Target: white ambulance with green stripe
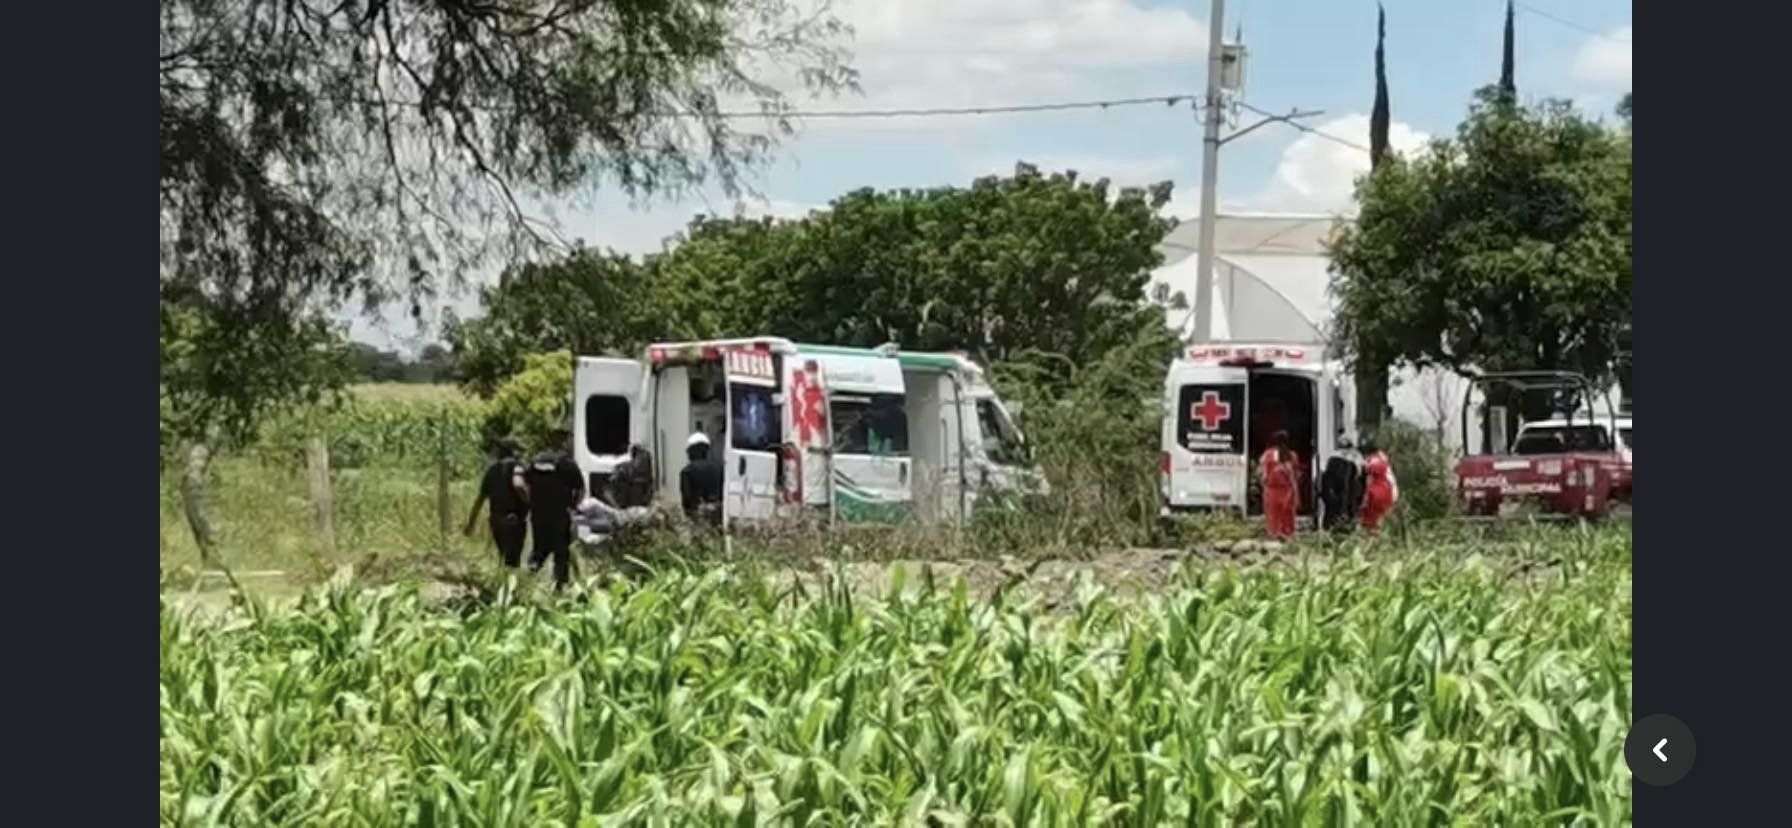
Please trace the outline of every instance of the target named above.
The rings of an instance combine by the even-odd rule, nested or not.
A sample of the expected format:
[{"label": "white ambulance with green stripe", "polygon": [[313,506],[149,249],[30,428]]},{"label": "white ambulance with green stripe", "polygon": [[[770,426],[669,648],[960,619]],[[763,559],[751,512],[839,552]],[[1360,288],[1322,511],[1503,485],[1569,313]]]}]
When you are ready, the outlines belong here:
[{"label": "white ambulance with green stripe", "polygon": [[801,358],[817,361],[827,379],[828,419],[832,427],[832,481],[834,518],[849,523],[897,523],[909,518],[913,511],[909,423],[906,388],[901,364],[891,350],[852,348],[799,344],[796,349]]},{"label": "white ambulance with green stripe", "polygon": [[634,442],[651,451],[655,501],[676,510],[685,441],[694,432],[704,432],[725,469],[724,519],[729,526],[800,521],[953,523],[970,516],[982,494],[994,491],[1042,491],[1044,479],[1032,468],[1027,444],[1009,411],[984,378],[983,370],[963,354],[902,352],[892,346],[870,349],[797,344],[772,337],[653,344],[642,359],[579,357],[576,362],[573,395],[575,458],[594,492],[602,490]]},{"label": "white ambulance with green stripe", "polygon": [[1030,449],[1012,414],[987,381],[982,368],[964,354],[903,351],[891,344],[872,349],[798,344],[798,353],[819,360],[828,378],[829,412],[834,450],[834,505],[837,518],[849,522],[892,522],[911,517],[923,523],[955,523],[969,518],[982,495],[995,492],[1043,492],[1049,488],[1031,462]]}]

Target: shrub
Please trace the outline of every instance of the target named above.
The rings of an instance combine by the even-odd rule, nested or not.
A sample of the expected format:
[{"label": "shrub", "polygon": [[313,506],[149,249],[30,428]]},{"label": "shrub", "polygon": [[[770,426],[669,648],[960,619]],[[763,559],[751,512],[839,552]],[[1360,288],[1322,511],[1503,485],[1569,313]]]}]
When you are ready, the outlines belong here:
[{"label": "shrub", "polygon": [[571,408],[574,360],[569,351],[525,355],[523,370],[502,382],[491,397],[485,427],[488,436],[508,435],[522,441],[527,450],[559,445],[563,440],[563,433],[571,430]]},{"label": "shrub", "polygon": [[1420,427],[1400,420],[1390,420],[1375,434],[1378,445],[1387,453],[1398,482],[1400,499],[1389,519],[1393,523],[1440,518],[1450,514],[1454,507],[1454,489],[1450,456],[1434,435]]},{"label": "shrub", "polygon": [[1088,365],[1076,365],[1061,357],[1033,352],[991,368],[1002,396],[1022,402],[1026,434],[1035,450],[1035,458],[1051,483],[1052,491],[1021,513],[1034,531],[1047,531],[1055,542],[1086,546],[1148,543],[1154,532],[1159,503],[1157,457],[1163,409],[1159,401],[1164,374],[1176,343],[1160,327],[1147,331]]}]

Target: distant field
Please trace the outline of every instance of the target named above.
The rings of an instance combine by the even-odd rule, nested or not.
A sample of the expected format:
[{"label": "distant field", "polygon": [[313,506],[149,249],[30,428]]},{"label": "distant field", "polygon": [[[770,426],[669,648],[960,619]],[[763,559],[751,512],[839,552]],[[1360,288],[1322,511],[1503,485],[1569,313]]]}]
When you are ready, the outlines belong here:
[{"label": "distant field", "polygon": [[400,402],[459,402],[469,398],[457,386],[446,384],[364,383],[354,385],[351,390],[358,397],[365,400],[377,402],[395,401]]}]

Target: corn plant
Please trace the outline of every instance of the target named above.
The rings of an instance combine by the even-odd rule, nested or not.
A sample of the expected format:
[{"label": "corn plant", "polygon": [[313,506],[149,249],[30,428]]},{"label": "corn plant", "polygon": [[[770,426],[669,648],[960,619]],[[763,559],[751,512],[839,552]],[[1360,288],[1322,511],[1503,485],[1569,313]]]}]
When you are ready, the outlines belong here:
[{"label": "corn plant", "polygon": [[836,585],[783,587],[738,565],[596,586],[581,599],[549,604],[503,591],[479,608],[435,609],[410,589],[331,586],[279,610],[246,600],[223,616],[186,615],[165,596],[160,615],[160,820],[165,824],[294,825],[381,824],[446,825],[1272,825],[1621,824],[1631,817],[1621,753],[1630,700],[1630,539],[1618,531],[1569,530],[1525,540],[1502,553],[1524,560],[1496,564],[1469,545],[1436,550],[1340,549],[1327,559],[1252,569],[1189,566],[1169,589],[1139,599],[1108,594],[1086,581],[1073,606],[1048,612],[1020,591],[985,602],[924,572],[895,572],[887,595],[857,595]]},{"label": "corn plant", "polygon": [[332,465],[339,468],[433,468],[438,458],[446,458],[457,473],[469,474],[477,470],[484,455],[486,406],[467,398],[417,399],[351,396],[329,411],[294,411],[267,424],[258,442],[249,449],[264,463],[278,467],[299,465],[305,438],[317,433],[328,439]]}]

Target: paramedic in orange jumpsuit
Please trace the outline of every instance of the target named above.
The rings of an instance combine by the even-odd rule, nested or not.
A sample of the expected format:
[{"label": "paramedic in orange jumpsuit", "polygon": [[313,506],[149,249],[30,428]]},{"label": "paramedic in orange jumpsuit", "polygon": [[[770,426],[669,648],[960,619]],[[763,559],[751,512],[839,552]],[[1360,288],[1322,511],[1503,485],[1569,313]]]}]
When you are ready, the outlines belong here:
[{"label": "paramedic in orange jumpsuit", "polygon": [[1272,447],[1264,453],[1259,462],[1259,468],[1262,480],[1263,504],[1267,530],[1272,538],[1286,538],[1294,535],[1298,500],[1298,456],[1288,448],[1288,434],[1284,431],[1276,431],[1272,439]]},{"label": "paramedic in orange jumpsuit", "polygon": [[1362,453],[1365,459],[1365,476],[1364,499],[1361,511],[1363,524],[1366,530],[1372,534],[1378,531],[1381,522],[1391,510],[1397,501],[1397,484],[1388,456],[1371,440],[1363,440]]}]

